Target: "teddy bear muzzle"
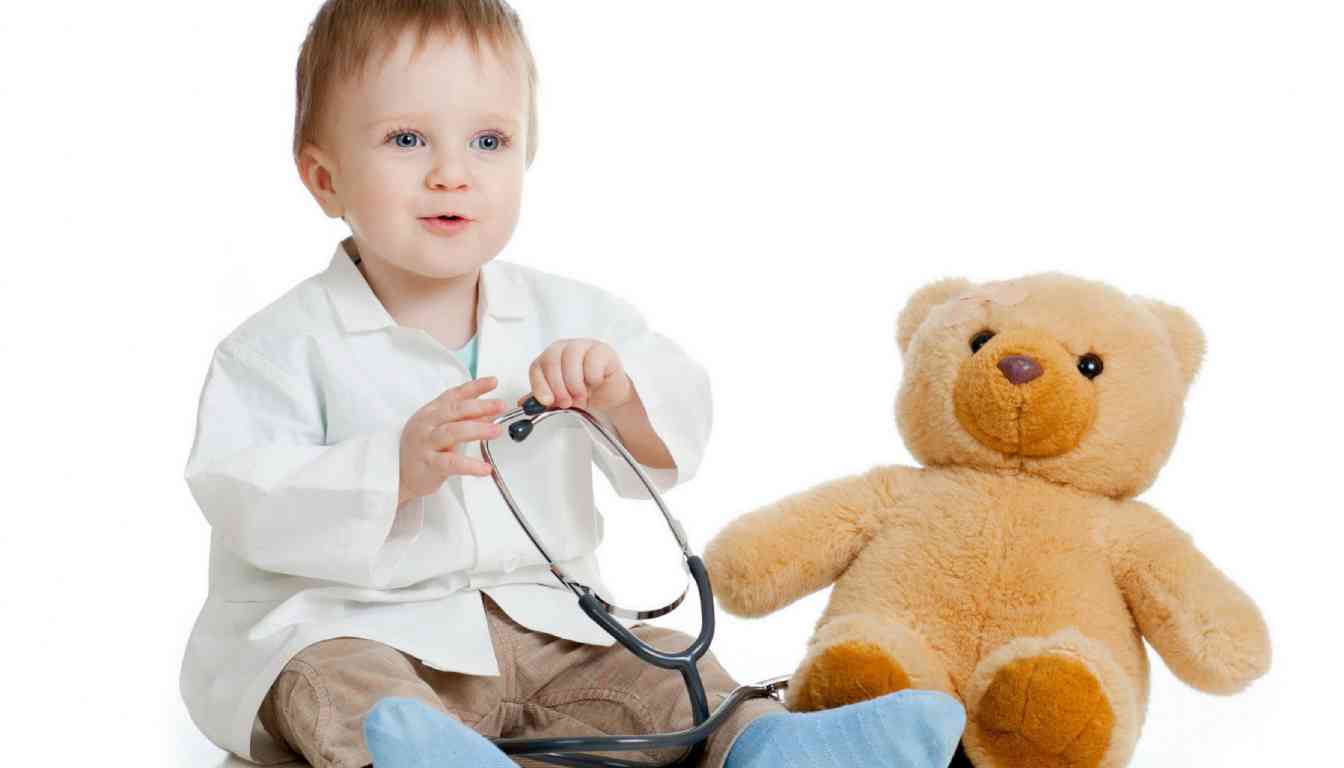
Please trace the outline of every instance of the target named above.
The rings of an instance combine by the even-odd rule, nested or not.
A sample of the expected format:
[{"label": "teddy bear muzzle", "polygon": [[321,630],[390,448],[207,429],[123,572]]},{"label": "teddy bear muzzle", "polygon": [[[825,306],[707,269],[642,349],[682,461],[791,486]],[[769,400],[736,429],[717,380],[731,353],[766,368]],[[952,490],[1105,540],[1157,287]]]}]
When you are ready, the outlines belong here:
[{"label": "teddy bear muzzle", "polygon": [[1078,372],[1076,361],[1060,343],[1043,333],[1027,330],[1000,332],[962,362],[955,382],[953,395],[956,418],[965,430],[982,445],[1008,455],[1042,458],[1061,455],[1076,448],[1096,417],[1096,393],[1091,381]]}]

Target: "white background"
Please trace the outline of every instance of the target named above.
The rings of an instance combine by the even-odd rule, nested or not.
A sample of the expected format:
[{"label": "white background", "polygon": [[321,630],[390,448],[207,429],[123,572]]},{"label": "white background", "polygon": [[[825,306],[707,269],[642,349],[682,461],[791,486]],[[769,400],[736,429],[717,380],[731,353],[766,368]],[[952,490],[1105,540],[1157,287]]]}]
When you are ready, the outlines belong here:
[{"label": "white background", "polygon": [[[697,550],[731,517],[820,481],[909,457],[894,428],[891,405],[901,371],[892,329],[903,300],[926,281],[953,274],[984,281],[1055,268],[1183,305],[1204,325],[1210,347],[1175,454],[1147,499],[1166,511],[1265,611],[1276,647],[1272,673],[1239,697],[1210,697],[1180,685],[1154,656],[1152,703],[1134,766],[1250,766],[1332,761],[1317,745],[1338,729],[1340,553],[1340,258],[1344,253],[1344,15],[1338,2],[927,3],[519,0],[542,70],[540,154],[528,177],[522,222],[503,258],[585,279],[628,298],[712,371],[716,432],[698,479],[668,496]],[[186,635],[205,595],[208,529],[182,480],[200,388],[213,345],[246,317],[325,264],[343,231],[308,198],[290,162],[294,57],[317,2],[11,4],[0,18],[0,386],[5,530],[0,542],[4,756],[27,765],[224,765],[226,757],[192,728],[176,689]],[[791,672],[825,602],[821,592],[761,621],[721,617],[715,652],[742,681]],[[691,608],[666,622],[693,631]]]}]

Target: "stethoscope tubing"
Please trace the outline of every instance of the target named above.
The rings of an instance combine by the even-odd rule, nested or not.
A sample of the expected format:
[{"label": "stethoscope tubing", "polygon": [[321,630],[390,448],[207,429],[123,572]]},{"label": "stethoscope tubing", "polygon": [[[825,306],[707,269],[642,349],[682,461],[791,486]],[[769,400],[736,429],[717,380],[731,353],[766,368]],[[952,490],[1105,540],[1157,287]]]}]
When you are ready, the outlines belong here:
[{"label": "stethoscope tubing", "polygon": [[[679,768],[694,764],[703,753],[706,739],[740,703],[750,698],[769,697],[782,701],[781,691],[787,687],[788,675],[736,687],[711,714],[696,662],[709,648],[715,629],[714,599],[708,573],[702,559],[691,551],[681,525],[670,512],[653,483],[625,447],[592,415],[582,408],[551,409],[530,398],[522,406],[498,417],[494,423],[508,426],[509,437],[519,443],[526,439],[537,424],[559,415],[571,414],[584,420],[631,467],[658,506],[681,549],[689,582],[679,597],[667,606],[644,610],[619,608],[589,587],[566,575],[550,554],[518,506],[489,449],[489,439],[480,442],[483,457],[492,467],[492,478],[514,517],[547,562],[556,578],[576,595],[581,609],[618,642],[645,662],[681,673],[688,690],[694,726],[667,734],[552,738],[508,738],[492,740],[505,754],[522,755],[555,765],[606,768],[652,768],[652,763],[576,754],[580,752],[650,750],[690,746],[689,751],[676,762],[658,768]],[[696,584],[701,610],[701,626],[697,637],[681,652],[660,651],[644,642],[614,618],[645,619],[666,615],[683,602],[692,581]]]}]

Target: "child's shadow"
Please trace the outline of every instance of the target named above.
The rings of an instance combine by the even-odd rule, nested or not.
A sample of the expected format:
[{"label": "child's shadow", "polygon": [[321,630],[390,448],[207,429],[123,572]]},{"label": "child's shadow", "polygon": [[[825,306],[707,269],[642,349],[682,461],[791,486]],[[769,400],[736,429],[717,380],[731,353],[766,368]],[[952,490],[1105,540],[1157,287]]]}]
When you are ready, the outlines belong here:
[{"label": "child's shadow", "polygon": [[[212,768],[255,768],[254,764],[249,763],[230,755]],[[966,756],[963,750],[960,746],[948,768],[975,768]],[[309,764],[303,760],[269,767],[273,768],[310,768]]]}]

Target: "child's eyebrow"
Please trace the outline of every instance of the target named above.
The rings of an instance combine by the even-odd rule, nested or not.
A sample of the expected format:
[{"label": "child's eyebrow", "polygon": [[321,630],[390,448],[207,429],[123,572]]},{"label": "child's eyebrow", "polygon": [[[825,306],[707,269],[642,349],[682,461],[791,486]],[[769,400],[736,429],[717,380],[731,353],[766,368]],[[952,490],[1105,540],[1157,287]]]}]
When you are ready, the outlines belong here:
[{"label": "child's eyebrow", "polygon": [[365,130],[370,130],[386,124],[415,120],[417,121],[422,120],[427,116],[423,114],[407,113],[399,113],[376,118],[365,126]]},{"label": "child's eyebrow", "polygon": [[515,116],[501,113],[487,113],[481,116],[484,121],[502,125],[507,128],[517,130],[519,125],[519,121]]},{"label": "child's eyebrow", "polygon": [[[371,130],[387,124],[402,122],[428,122],[431,116],[425,113],[399,113],[379,117],[367,124],[364,130]],[[479,119],[484,122],[496,124],[516,131],[520,123],[517,117],[508,114],[492,112],[480,115]]]}]

